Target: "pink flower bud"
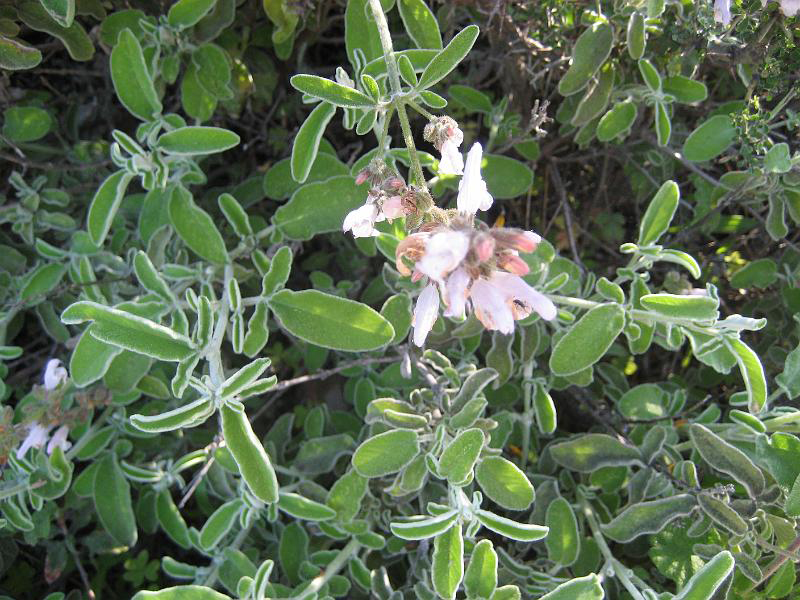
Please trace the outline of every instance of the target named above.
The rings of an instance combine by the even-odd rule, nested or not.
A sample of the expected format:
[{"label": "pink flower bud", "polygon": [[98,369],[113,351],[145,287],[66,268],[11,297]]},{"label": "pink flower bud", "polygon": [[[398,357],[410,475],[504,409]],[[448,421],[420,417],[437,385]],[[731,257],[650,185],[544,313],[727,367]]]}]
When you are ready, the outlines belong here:
[{"label": "pink flower bud", "polygon": [[411,276],[411,281],[413,282],[417,282],[421,280],[424,276],[424,274],[418,270],[414,270]]},{"label": "pink flower bud", "polygon": [[535,251],[541,241],[541,237],[538,235],[530,231],[523,231],[513,237],[510,241],[512,247],[517,250],[522,252],[529,253]]},{"label": "pink flower bud", "polygon": [[405,182],[401,179],[397,177],[390,177],[386,182],[384,187],[395,190],[400,190],[405,186]]},{"label": "pink flower bud", "polygon": [[503,254],[498,260],[498,266],[513,274],[522,276],[527,274],[529,270],[527,263],[517,256],[513,254]]},{"label": "pink flower bud", "polygon": [[495,249],[495,241],[491,236],[479,234],[474,245],[474,249],[478,259],[481,262],[485,262],[491,258]]},{"label": "pink flower bud", "polygon": [[367,168],[359,172],[355,180],[356,185],[360,185],[366,182],[369,176],[370,176],[370,172]]}]

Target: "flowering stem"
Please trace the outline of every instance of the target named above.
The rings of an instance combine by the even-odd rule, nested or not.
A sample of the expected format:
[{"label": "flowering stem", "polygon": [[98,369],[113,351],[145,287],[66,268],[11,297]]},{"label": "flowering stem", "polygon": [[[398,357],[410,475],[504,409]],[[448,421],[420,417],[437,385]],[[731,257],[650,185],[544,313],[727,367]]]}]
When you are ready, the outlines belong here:
[{"label": "flowering stem", "polygon": [[369,0],[370,5],[378,30],[386,65],[389,82],[394,99],[391,104],[396,108],[405,144],[408,150],[412,173],[418,185],[427,191],[427,187],[415,146],[408,117],[405,108],[405,101],[402,95],[402,86],[387,21],[379,0]]}]

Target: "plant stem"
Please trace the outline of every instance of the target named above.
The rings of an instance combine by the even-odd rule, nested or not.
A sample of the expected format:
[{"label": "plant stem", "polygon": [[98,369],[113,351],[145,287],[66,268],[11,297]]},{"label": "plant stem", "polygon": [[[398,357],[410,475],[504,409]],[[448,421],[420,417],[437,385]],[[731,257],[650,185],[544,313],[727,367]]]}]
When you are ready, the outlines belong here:
[{"label": "plant stem", "polygon": [[600,551],[609,565],[613,568],[615,576],[635,600],[646,600],[637,587],[633,584],[628,576],[626,567],[616,559],[607,544],[601,532],[593,511],[589,503],[583,495],[579,494],[582,509],[585,517]]},{"label": "plant stem", "polygon": [[302,591],[294,600],[303,600],[313,596],[335,575],[343,568],[360,546],[358,540],[352,539],[348,543],[339,553],[327,566],[322,574],[312,580],[309,586]]},{"label": "plant stem", "polygon": [[533,374],[533,360],[526,362],[523,368],[523,380],[524,408],[522,418],[523,429],[522,452],[520,459],[520,469],[524,472],[526,467],[530,448],[530,432],[532,425],[532,397],[533,385],[530,380]]},{"label": "plant stem", "polygon": [[387,69],[388,80],[394,97],[392,103],[397,111],[405,144],[408,150],[412,174],[418,185],[427,191],[425,179],[417,153],[405,105],[406,101],[402,92],[402,86],[387,21],[379,0],[369,0],[370,5],[378,30]]}]

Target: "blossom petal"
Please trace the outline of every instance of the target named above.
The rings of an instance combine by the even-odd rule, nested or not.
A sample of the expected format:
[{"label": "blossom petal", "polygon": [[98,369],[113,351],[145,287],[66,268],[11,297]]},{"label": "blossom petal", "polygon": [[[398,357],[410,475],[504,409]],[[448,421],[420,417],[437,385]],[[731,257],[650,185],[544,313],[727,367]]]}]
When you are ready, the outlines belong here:
[{"label": "blossom petal", "polygon": [[504,273],[497,271],[492,276],[492,281],[498,288],[502,289],[509,304],[518,301],[523,302],[527,311],[526,317],[533,309],[543,320],[553,320],[557,314],[557,309],[551,300],[527,284],[521,277],[508,273]]},{"label": "blossom petal", "polygon": [[448,139],[443,142],[441,148],[441,157],[438,171],[440,175],[462,175],[464,168],[464,159],[456,143],[452,140]]},{"label": "blossom petal", "polygon": [[343,223],[343,231],[352,231],[353,237],[369,237],[378,235],[378,231],[374,227],[375,222],[379,219],[379,209],[373,204],[367,203],[347,214]]},{"label": "blossom petal", "polygon": [[424,345],[426,339],[438,316],[439,304],[439,296],[437,288],[434,284],[430,284],[424,288],[418,298],[415,306],[413,318],[414,327],[413,336],[414,344],[420,347]]},{"label": "blossom petal", "polygon": [[465,310],[468,288],[471,279],[467,272],[464,268],[458,268],[451,273],[446,282],[446,299],[448,306],[443,315],[450,317],[461,318],[465,317]]},{"label": "blossom petal", "polygon": [[67,438],[70,429],[65,425],[63,425],[56,430],[47,446],[46,450],[48,455],[52,454],[52,453],[56,447],[60,447],[65,453],[72,445]]},{"label": "blossom petal", "polygon": [[716,21],[726,26],[731,22],[731,14],[730,10],[731,0],[715,0],[714,7],[714,16]]},{"label": "blossom petal", "polygon": [[36,421],[29,426],[28,433],[17,451],[17,458],[22,459],[30,448],[40,448],[46,443],[51,427],[44,427]]},{"label": "blossom petal", "polygon": [[465,257],[469,249],[469,237],[461,231],[443,231],[430,237],[425,246],[425,253],[421,260],[416,263],[416,269],[438,283],[443,284],[444,277],[459,266]]},{"label": "blossom petal", "polygon": [[46,364],[43,380],[44,386],[46,390],[51,391],[55,389],[68,378],[68,372],[62,365],[61,361],[57,359],[50,359]]},{"label": "blossom petal", "polygon": [[459,186],[459,192],[457,198],[457,207],[460,212],[474,215],[478,210],[487,210],[491,207],[493,200],[481,175],[482,147],[477,141],[468,152],[464,173]]},{"label": "blossom petal", "polygon": [[481,278],[474,281],[470,293],[470,299],[476,315],[487,330],[497,330],[505,334],[513,333],[514,326],[514,317],[509,305],[505,300],[503,290],[494,282]]}]

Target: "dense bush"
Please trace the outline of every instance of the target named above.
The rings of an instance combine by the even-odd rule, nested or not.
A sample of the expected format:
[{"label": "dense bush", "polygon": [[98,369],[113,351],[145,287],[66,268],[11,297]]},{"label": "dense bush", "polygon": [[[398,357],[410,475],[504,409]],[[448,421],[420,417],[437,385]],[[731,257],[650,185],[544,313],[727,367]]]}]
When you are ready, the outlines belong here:
[{"label": "dense bush", "polygon": [[311,599],[747,599],[800,597],[794,562],[800,559],[800,318],[800,203],[798,3],[718,0],[493,1],[387,0],[179,0],[169,6],[144,0],[0,0],[0,178],[8,183],[0,193],[0,593],[12,598]]}]

